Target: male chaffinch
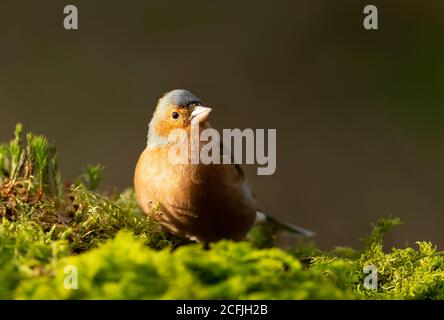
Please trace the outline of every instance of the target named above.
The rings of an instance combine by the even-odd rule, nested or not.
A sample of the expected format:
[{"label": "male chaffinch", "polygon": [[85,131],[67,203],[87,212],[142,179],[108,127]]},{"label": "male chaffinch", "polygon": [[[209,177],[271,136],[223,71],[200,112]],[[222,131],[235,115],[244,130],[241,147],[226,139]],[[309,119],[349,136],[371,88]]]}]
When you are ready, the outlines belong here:
[{"label": "male chaffinch", "polygon": [[[188,162],[184,163],[173,163],[169,157],[169,150],[172,146],[169,136],[173,129],[182,129],[190,136],[192,124],[198,122],[199,131],[211,127],[208,119],[211,109],[203,106],[202,102],[190,92],[185,90],[174,90],[165,94],[159,101],[149,126],[147,146],[140,157],[135,170],[134,183],[137,201],[144,212],[155,217],[166,230],[178,236],[205,242],[210,242],[222,239],[242,240],[255,223],[262,222],[270,223],[284,230],[302,237],[312,236],[313,232],[279,221],[257,210],[254,195],[247,183],[239,164],[208,164]],[[180,143],[191,143],[189,139]],[[200,149],[206,144],[200,143]]]}]

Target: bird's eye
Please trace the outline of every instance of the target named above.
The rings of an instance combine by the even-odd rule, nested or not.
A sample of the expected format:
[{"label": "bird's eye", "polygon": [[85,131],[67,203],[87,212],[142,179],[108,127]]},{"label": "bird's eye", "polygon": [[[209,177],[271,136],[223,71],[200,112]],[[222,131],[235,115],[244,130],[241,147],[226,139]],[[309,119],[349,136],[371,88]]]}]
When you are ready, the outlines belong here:
[{"label": "bird's eye", "polygon": [[178,119],[180,115],[179,114],[178,112],[173,112],[172,115],[173,120],[174,119]]}]

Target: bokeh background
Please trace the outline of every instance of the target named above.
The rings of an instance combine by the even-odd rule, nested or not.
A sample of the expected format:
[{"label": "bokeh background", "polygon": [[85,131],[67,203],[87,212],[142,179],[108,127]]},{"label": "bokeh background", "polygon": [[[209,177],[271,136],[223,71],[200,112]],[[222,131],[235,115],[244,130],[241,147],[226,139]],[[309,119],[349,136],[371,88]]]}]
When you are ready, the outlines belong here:
[{"label": "bokeh background", "polygon": [[[65,180],[73,179],[85,163],[101,163],[107,167],[105,186],[123,189],[131,185],[134,166],[146,142],[147,125],[159,95],[174,88],[188,88],[213,108],[212,123],[216,128],[277,128],[277,173],[272,176],[257,176],[255,166],[245,168],[259,199],[260,207],[278,217],[317,231],[316,242],[324,248],[341,245],[360,246],[359,240],[370,230],[370,223],[383,216],[393,215],[401,218],[405,224],[389,236],[388,243],[402,246],[418,240],[428,240],[444,247],[444,1],[332,1],[328,0],[272,1],[67,1],[1,0],[0,8],[0,140],[9,140],[16,122],[22,122],[28,130],[47,135],[57,146]],[[79,31],[67,31],[62,28],[63,6],[74,3],[79,8]],[[380,30],[366,32],[362,26],[364,6],[370,3],[378,6]]]}]

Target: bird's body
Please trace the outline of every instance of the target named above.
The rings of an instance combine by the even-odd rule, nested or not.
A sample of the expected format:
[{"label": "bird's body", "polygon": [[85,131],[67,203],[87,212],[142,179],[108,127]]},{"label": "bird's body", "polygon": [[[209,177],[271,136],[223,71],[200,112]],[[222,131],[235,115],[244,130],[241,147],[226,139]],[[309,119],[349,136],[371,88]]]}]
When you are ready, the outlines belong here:
[{"label": "bird's body", "polygon": [[172,164],[167,161],[168,151],[161,147],[152,149],[146,149],[141,156],[137,166],[135,184],[140,186],[136,188],[138,200],[145,212],[151,212],[155,207],[158,220],[166,229],[175,234],[204,241],[215,241],[223,238],[237,240],[241,240],[253,225],[256,215],[254,200],[246,198],[242,193],[242,186],[238,183],[236,173],[229,165],[179,164]]},{"label": "bird's body", "polygon": [[[232,164],[199,163],[195,164],[190,161],[183,163],[175,163],[171,161],[170,155],[171,141],[167,138],[173,129],[182,129],[189,137],[191,133],[191,121],[197,121],[199,130],[212,127],[207,120],[210,109],[203,107],[199,99],[186,90],[174,90],[160,99],[149,128],[147,147],[140,156],[136,169],[134,179],[135,190],[138,203],[146,213],[155,216],[162,226],[173,234],[205,242],[216,241],[222,239],[242,240],[254,224],[258,214],[255,199],[243,176],[239,166]],[[178,143],[190,143],[190,138]],[[206,144],[200,144],[201,149]]]}]

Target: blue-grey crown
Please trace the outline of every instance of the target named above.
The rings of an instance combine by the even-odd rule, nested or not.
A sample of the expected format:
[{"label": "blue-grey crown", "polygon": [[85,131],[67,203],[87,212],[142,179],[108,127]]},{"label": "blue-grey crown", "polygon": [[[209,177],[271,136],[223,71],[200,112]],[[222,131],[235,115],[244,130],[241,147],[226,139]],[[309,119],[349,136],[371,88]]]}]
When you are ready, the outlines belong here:
[{"label": "blue-grey crown", "polygon": [[169,92],[165,94],[162,98],[162,102],[169,105],[173,104],[174,105],[181,107],[190,107],[198,105],[202,105],[202,101],[190,92],[186,90],[182,89],[177,89]]}]

